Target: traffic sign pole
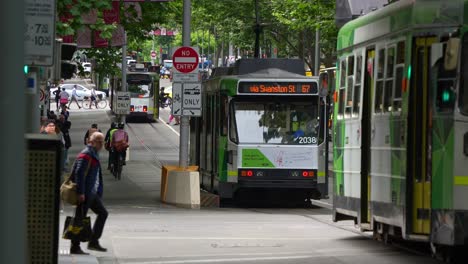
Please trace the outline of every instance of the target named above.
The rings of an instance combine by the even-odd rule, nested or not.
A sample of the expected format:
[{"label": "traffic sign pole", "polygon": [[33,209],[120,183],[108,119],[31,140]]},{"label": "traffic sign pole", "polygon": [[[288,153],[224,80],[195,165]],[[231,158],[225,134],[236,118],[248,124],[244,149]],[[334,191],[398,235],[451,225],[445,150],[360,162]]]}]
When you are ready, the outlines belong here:
[{"label": "traffic sign pole", "polygon": [[[189,139],[189,133],[190,125],[188,116],[181,116],[180,138],[179,155],[179,167],[186,169],[188,165]],[[190,37],[191,6],[191,0],[184,0],[183,5],[183,36],[182,34],[183,42],[183,46],[190,46],[190,41],[191,35]]]}]

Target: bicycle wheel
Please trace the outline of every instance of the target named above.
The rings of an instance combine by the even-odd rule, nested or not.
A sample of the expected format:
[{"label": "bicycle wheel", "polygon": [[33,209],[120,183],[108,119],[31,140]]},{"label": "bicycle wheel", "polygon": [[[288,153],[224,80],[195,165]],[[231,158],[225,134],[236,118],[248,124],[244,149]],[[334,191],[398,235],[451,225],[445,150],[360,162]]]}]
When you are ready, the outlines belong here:
[{"label": "bicycle wheel", "polygon": [[97,103],[98,107],[98,108],[102,109],[106,108],[107,104],[107,100],[101,100]]},{"label": "bicycle wheel", "polygon": [[119,152],[118,164],[117,171],[116,169],[117,176],[116,176],[118,180],[121,180],[121,177],[123,165],[123,158],[121,154]]},{"label": "bicycle wheel", "polygon": [[83,102],[83,108],[88,109],[90,108],[91,103],[90,99],[84,99]]},{"label": "bicycle wheel", "polygon": [[171,97],[167,97],[167,99],[165,101],[165,106],[171,106],[172,104],[172,98]]}]

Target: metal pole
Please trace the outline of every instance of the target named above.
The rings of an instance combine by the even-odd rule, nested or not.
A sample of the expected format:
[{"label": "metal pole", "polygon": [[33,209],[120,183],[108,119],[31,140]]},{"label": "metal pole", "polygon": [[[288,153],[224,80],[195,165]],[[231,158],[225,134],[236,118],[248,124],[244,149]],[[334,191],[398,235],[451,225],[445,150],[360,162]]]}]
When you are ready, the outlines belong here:
[{"label": "metal pole", "polygon": [[319,76],[320,66],[320,33],[319,29],[316,29],[315,49],[315,62],[314,66],[315,70],[315,76]]},{"label": "metal pole", "polygon": [[3,213],[0,219],[0,245],[0,263],[29,263],[27,233],[26,175],[24,170],[25,164],[25,142],[24,138],[26,118],[26,109],[32,106],[25,105],[25,97],[24,93],[25,87],[23,68],[24,64],[24,35],[23,31],[12,25],[24,26],[24,1],[0,1],[0,30],[3,36],[8,36],[8,40],[0,41],[0,50],[4,51],[2,55],[3,63],[0,64],[0,79],[2,83],[2,95],[0,99],[0,111],[2,115],[2,129],[0,129],[0,137],[3,141],[0,151],[0,165],[2,176],[0,180],[1,197],[0,202]]},{"label": "metal pole", "polygon": [[[127,50],[127,36],[125,31],[124,33],[124,45],[122,45],[122,76],[121,80],[122,80],[121,84],[122,86],[121,91],[126,92],[127,90],[126,78],[127,70],[127,62],[126,58]],[[124,121],[123,115],[119,115],[118,119],[119,119],[120,122],[124,122]]]},{"label": "metal pole", "polygon": [[[188,164],[189,138],[189,133],[190,125],[188,116],[181,116],[180,138],[179,157],[179,167],[186,168]],[[183,46],[190,46],[191,42],[190,34],[191,10],[191,0],[184,0],[183,11]]]}]

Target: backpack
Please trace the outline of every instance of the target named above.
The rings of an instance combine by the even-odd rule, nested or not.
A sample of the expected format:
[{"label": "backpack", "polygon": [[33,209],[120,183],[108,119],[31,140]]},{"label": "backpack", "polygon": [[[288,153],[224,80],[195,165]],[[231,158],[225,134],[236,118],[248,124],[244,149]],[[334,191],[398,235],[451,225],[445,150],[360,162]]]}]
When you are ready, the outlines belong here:
[{"label": "backpack", "polygon": [[91,136],[94,132],[98,132],[98,129],[96,128],[90,128],[88,131],[87,144],[89,143]]},{"label": "backpack", "polygon": [[112,138],[112,145],[116,151],[121,152],[125,151],[128,147],[127,137],[127,133],[123,130],[121,129],[119,129],[113,133]]}]

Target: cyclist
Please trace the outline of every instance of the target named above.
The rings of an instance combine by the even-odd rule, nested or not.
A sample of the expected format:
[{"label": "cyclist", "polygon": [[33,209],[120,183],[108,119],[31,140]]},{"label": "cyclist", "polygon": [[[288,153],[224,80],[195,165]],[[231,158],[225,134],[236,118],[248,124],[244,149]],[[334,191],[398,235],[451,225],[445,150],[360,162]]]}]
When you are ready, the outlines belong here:
[{"label": "cyclist", "polygon": [[108,161],[108,170],[112,169],[111,168],[111,163],[112,159],[111,158],[112,153],[111,144],[111,139],[112,135],[117,129],[117,123],[112,121],[111,126],[106,133],[105,138],[105,149],[109,152]]},{"label": "cyclist", "polygon": [[119,123],[117,127],[117,130],[112,133],[111,134],[111,139],[112,159],[113,163],[118,157],[118,155],[122,155],[123,161],[123,165],[126,165],[125,158],[126,160],[126,151],[129,146],[128,134],[124,129],[124,125],[123,123]]}]

